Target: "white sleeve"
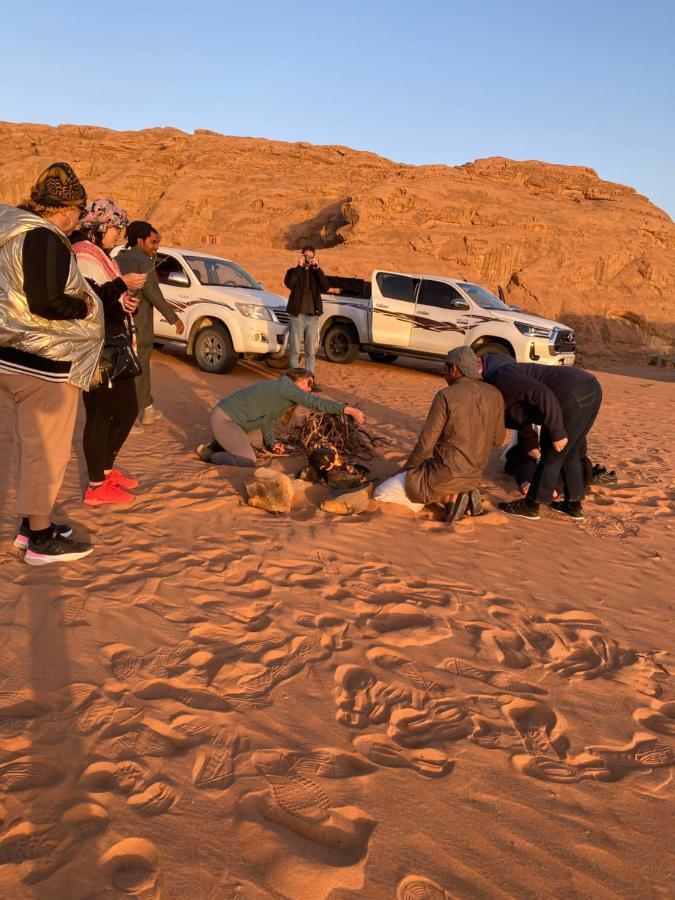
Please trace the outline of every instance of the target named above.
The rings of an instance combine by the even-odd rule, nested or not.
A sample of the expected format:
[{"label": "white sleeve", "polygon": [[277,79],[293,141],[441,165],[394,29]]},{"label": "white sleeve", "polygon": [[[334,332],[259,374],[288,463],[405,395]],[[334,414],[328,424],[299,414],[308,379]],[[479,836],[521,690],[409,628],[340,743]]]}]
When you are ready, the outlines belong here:
[{"label": "white sleeve", "polygon": [[107,276],[102,267],[97,264],[97,262],[88,255],[76,255],[79,270],[84,277],[90,279],[100,285],[105,283],[110,280]]}]

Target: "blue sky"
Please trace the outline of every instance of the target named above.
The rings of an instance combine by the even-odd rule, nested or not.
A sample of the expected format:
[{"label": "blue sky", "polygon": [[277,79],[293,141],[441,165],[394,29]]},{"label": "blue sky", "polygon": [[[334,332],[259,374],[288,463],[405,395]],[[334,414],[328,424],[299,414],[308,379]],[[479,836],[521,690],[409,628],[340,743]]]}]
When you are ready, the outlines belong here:
[{"label": "blue sky", "polygon": [[603,178],[631,185],[675,217],[675,2],[600,0],[556,2],[549,0],[415,0],[344,0],[303,5],[268,0],[110,3],[24,1],[3,5],[0,63],[0,119],[17,122],[96,124],[123,130],[169,124],[187,131],[202,127],[227,134],[339,144],[373,151],[402,162],[457,164],[493,155],[592,166]]}]

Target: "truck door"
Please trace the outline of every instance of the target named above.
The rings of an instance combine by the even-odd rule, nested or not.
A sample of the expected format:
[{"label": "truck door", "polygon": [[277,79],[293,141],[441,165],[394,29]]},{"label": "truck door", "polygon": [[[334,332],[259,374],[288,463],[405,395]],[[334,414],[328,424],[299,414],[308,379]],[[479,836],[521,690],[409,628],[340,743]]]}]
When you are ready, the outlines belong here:
[{"label": "truck door", "polygon": [[455,287],[445,282],[424,278],[419,289],[413,329],[410,343],[411,349],[443,355],[453,348],[464,344],[470,315],[470,305]]},{"label": "truck door", "polygon": [[[157,265],[156,272],[162,293],[179,317],[184,320],[184,311],[191,298],[190,293],[191,279],[181,262],[172,255],[160,250],[157,258],[163,257],[162,261]],[[175,340],[177,336],[174,326],[168,323],[157,309],[154,309],[154,334],[158,337],[169,337]],[[183,339],[188,338],[186,333]]]},{"label": "truck door", "polygon": [[374,344],[391,347],[406,348],[410,343],[416,297],[420,282],[419,278],[401,274],[379,271],[374,273],[372,289],[372,310],[371,331]]}]

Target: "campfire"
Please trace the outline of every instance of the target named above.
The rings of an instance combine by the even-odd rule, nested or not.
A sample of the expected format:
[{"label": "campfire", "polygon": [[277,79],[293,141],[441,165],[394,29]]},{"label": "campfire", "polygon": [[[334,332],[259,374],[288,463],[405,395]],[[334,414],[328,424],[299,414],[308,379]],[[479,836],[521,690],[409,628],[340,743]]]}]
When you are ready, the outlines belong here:
[{"label": "campfire", "polygon": [[308,465],[301,470],[299,477],[305,481],[324,482],[336,487],[348,487],[365,483],[370,469],[355,460],[371,460],[376,454],[376,447],[385,443],[383,439],[372,435],[364,429],[356,425],[351,418],[315,412],[310,412],[290,429],[289,441],[302,450],[308,458]]}]

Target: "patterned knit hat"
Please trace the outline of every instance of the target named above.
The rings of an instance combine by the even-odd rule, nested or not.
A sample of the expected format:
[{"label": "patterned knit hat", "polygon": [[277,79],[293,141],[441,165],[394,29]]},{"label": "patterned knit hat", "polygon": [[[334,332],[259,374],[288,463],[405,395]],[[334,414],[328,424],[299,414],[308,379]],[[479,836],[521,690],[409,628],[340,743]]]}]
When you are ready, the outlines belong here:
[{"label": "patterned knit hat", "polygon": [[80,228],[98,232],[105,232],[108,227],[126,228],[129,220],[126,211],[116,205],[109,199],[96,199],[87,204],[80,219]]},{"label": "patterned knit hat", "polygon": [[62,161],[53,164],[41,173],[31,190],[30,201],[37,206],[58,208],[81,207],[86,203],[86,191],[70,166]]}]

